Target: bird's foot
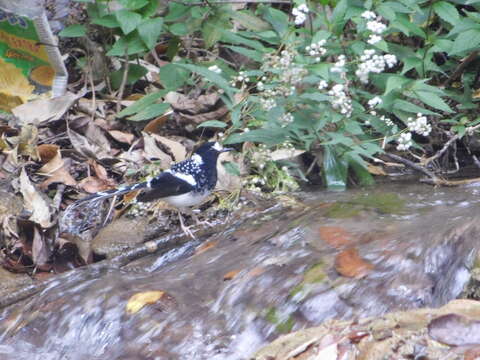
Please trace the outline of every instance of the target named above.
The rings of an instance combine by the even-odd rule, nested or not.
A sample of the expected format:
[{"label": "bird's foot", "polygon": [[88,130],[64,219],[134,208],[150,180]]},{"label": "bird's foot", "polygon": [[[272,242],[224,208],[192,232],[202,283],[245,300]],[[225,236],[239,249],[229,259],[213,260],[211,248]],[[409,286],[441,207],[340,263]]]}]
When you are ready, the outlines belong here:
[{"label": "bird's foot", "polygon": [[192,239],[196,239],[193,232],[190,230],[191,226],[187,226],[184,224],[183,217],[179,211],[178,213],[179,220],[180,222],[180,226],[185,235],[186,235],[192,238]]},{"label": "bird's foot", "polygon": [[197,217],[195,213],[192,212],[191,215],[194,220],[196,224],[196,225],[205,227],[214,227],[215,225],[215,224],[210,222],[206,220],[201,220]]}]

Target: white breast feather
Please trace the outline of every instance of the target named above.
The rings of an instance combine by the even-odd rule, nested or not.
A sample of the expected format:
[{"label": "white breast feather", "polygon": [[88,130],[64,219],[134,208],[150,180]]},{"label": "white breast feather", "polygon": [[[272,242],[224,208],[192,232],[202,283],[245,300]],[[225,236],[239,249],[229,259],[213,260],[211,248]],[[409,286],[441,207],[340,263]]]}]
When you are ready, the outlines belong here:
[{"label": "white breast feather", "polygon": [[174,176],[179,178],[183,180],[193,186],[194,186],[197,184],[194,177],[191,175],[186,174],[177,172],[172,172],[172,173]]},{"label": "white breast feather", "polygon": [[199,204],[203,202],[208,196],[210,192],[200,193],[195,193],[191,192],[185,194],[177,195],[166,197],[162,199],[171,205],[178,208],[187,207]]},{"label": "white breast feather", "polygon": [[201,156],[197,154],[193,154],[191,158],[197,165],[201,165],[203,164],[203,160]]}]

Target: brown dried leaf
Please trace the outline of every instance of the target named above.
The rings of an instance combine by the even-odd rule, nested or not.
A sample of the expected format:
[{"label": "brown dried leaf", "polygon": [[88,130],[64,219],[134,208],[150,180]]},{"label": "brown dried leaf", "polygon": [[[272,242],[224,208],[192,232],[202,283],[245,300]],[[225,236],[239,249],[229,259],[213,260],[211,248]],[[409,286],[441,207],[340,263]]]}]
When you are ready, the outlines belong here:
[{"label": "brown dried leaf", "polygon": [[124,132],[117,130],[110,130],[109,133],[115,140],[119,142],[129,144],[130,146],[134,140],[135,136],[132,134]]},{"label": "brown dried leaf", "polygon": [[184,113],[178,113],[178,117],[179,116],[197,124],[199,124],[206,121],[213,120],[217,120],[227,114],[229,110],[226,106],[221,106],[221,107],[213,111],[195,114],[196,115],[191,115]]},{"label": "brown dried leaf", "polygon": [[149,133],[160,134],[162,131],[164,126],[170,115],[171,114],[166,114],[168,115],[163,115],[152,120],[144,127],[143,131]]},{"label": "brown dried leaf", "polygon": [[24,168],[23,168],[20,175],[20,190],[23,196],[24,200],[24,208],[32,213],[29,219],[34,222],[40,224],[43,228],[47,228],[51,226],[50,217],[51,219],[50,208],[46,202],[30,181],[26,173]]},{"label": "brown dried leaf", "polygon": [[82,92],[78,94],[68,93],[65,95],[53,98],[47,99],[34,100],[16,107],[11,112],[18,118],[21,124],[37,124],[45,121],[56,120],[60,119],[76,100],[84,96],[86,92]]},{"label": "brown dried leaf", "polygon": [[[55,155],[44,165],[39,169],[38,173],[49,177],[40,185],[40,189],[46,189],[50,184],[55,183],[62,183],[66,185],[73,186],[77,184],[75,179],[71,176],[67,169],[64,161],[61,156],[59,148],[57,147]],[[46,159],[51,156],[55,145],[51,146],[45,147],[42,151]]]},{"label": "brown dried leaf", "polygon": [[160,166],[164,169],[169,168],[172,162],[171,157],[165,153],[157,146],[155,138],[152,134],[143,133],[144,143],[144,148],[145,156],[150,160],[154,159],[158,159],[160,162]]},{"label": "brown dried leaf", "polygon": [[198,255],[208,250],[217,246],[218,245],[218,241],[209,241],[202,244],[196,248],[195,253],[194,255]]},{"label": "brown dried leaf", "polygon": [[367,164],[367,168],[368,172],[372,174],[373,175],[380,175],[384,176],[388,175],[384,170],[382,167],[370,164]]},{"label": "brown dried leaf", "polygon": [[237,270],[233,270],[228,272],[223,276],[223,280],[225,281],[233,279],[240,271],[241,270],[235,269]]},{"label": "brown dried leaf", "polygon": [[59,146],[54,144],[42,144],[37,147],[37,150],[40,157],[42,163],[46,163],[50,161],[58,154],[59,150]]},{"label": "brown dried leaf", "polygon": [[32,259],[35,265],[44,265],[49,259],[49,251],[44,239],[38,230],[37,226],[34,226],[33,231],[32,255]]},{"label": "brown dried leaf", "polygon": [[356,248],[350,248],[340,252],[335,259],[335,268],[339,274],[346,277],[361,278],[365,276],[373,270],[374,266],[370,263],[361,258]]},{"label": "brown dried leaf", "polygon": [[333,247],[338,249],[351,244],[353,240],[353,236],[343,228],[335,226],[323,226],[319,228],[320,237],[326,242]]},{"label": "brown dried leaf", "polygon": [[126,312],[129,314],[134,314],[141,310],[145,305],[150,304],[154,304],[163,297],[163,296],[167,294],[163,291],[148,291],[144,292],[138,293],[130,297],[127,303],[126,308]]},{"label": "brown dried leaf", "polygon": [[107,184],[102,180],[97,177],[91,176],[90,176],[81,180],[78,184],[79,187],[85,191],[89,193],[95,193],[101,191],[107,190],[113,188]]},{"label": "brown dried leaf", "polygon": [[220,98],[220,95],[216,92],[204,95],[199,96],[194,98],[189,98],[188,96],[181,94],[177,92],[169,92],[165,97],[165,101],[171,104],[172,108],[175,110],[183,112],[188,112],[194,114],[202,113],[211,111]]},{"label": "brown dried leaf", "polygon": [[228,173],[223,163],[227,162],[231,162],[236,164],[240,171],[241,176],[246,172],[245,166],[244,159],[243,155],[235,155],[230,152],[224,152],[226,153],[221,153],[217,162],[217,166],[218,180],[216,185],[216,189],[225,191],[232,192],[236,191],[242,188],[242,182],[241,177]]},{"label": "brown dried leaf", "polygon": [[429,335],[435,340],[442,343],[452,346],[463,346],[480,344],[480,321],[475,321],[464,316],[452,313],[438,317],[431,321],[428,326]]},{"label": "brown dried leaf", "polygon": [[156,141],[169,148],[170,152],[173,154],[175,162],[183,161],[186,157],[187,152],[185,148],[181,143],[177,142],[156,134],[152,134]]}]

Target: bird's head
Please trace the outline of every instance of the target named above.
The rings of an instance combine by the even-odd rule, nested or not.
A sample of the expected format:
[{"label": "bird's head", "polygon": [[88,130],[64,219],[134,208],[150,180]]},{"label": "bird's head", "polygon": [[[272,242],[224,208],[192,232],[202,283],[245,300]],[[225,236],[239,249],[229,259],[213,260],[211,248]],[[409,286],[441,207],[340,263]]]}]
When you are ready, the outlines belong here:
[{"label": "bird's head", "polygon": [[234,149],[230,148],[224,148],[220,143],[216,142],[207,142],[203,144],[194,152],[199,155],[203,158],[215,157],[216,159],[220,153],[225,152],[231,151]]}]

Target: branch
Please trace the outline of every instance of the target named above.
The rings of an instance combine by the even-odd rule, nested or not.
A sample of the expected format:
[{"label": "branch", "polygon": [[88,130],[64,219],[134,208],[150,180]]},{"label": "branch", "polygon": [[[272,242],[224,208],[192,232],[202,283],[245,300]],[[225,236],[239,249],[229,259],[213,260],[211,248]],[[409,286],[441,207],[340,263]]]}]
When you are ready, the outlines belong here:
[{"label": "branch", "polygon": [[474,51],[460,63],[450,77],[445,81],[444,86],[447,87],[455,80],[456,80],[470,63],[474,60],[475,60],[478,55],[479,51]]}]

